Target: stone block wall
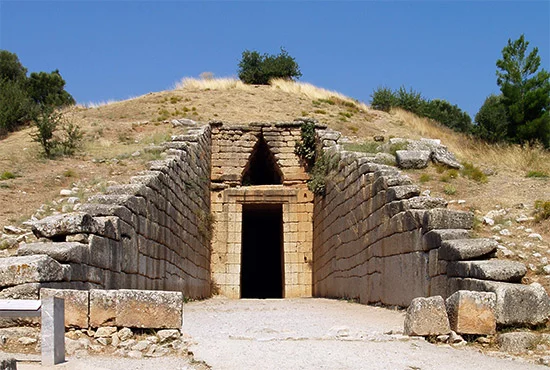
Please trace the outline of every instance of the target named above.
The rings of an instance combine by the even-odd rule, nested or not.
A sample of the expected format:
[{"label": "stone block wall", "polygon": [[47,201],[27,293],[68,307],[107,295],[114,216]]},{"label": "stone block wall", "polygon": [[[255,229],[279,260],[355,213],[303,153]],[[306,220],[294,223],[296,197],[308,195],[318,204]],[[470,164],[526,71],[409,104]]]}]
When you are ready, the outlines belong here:
[{"label": "stone block wall", "polygon": [[328,178],[325,196],[315,196],[313,223],[313,273],[314,295],[326,297],[343,297],[357,299],[362,303],[381,303],[391,305],[408,306],[414,297],[440,295],[447,296],[446,262],[439,259],[435,249],[437,244],[429,230],[453,228],[458,237],[468,237],[467,229],[471,228],[472,216],[463,212],[445,210],[446,202],[442,199],[419,196],[419,188],[395,167],[371,163],[372,159],[359,153],[343,151],[336,143],[337,135],[330,131],[319,131],[318,134],[327,155],[337,162],[337,167]]},{"label": "stone block wall", "polygon": [[[18,250],[19,257],[13,257],[6,269],[7,274],[19,265],[31,266],[23,259],[35,258],[37,276],[34,280],[31,270],[27,275],[31,277],[20,282],[7,276],[0,283],[10,291],[3,295],[11,298],[18,290],[26,292],[24,297],[29,297],[29,289],[34,292],[41,287],[72,289],[136,289],[178,291],[189,297],[206,297],[210,295],[210,241],[211,237],[210,186],[211,132],[209,125],[175,137],[166,144],[167,158],[150,163],[150,170],[132,178],[130,184],[114,186],[107,189],[106,193],[94,196],[75,213],[51,216],[35,223],[32,230],[43,242],[23,245]],[[28,283],[25,287],[12,287],[22,283]],[[48,268],[40,267],[40,263],[47,264]]]}]

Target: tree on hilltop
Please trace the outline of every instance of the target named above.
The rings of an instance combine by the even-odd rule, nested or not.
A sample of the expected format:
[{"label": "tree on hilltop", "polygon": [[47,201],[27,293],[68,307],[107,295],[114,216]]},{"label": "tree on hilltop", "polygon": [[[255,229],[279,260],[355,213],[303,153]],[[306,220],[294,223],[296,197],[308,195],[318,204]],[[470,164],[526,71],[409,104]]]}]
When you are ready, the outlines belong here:
[{"label": "tree on hilltop", "polygon": [[247,84],[260,84],[267,85],[271,79],[277,78],[290,79],[302,77],[299,67],[294,58],[290,56],[284,48],[281,48],[281,52],[277,55],[261,54],[256,51],[245,50],[239,63],[238,75],[240,80]]},{"label": "tree on hilltop", "polygon": [[508,120],[507,131],[508,138],[518,143],[533,143],[540,141],[546,148],[550,148],[550,74],[544,69],[539,70],[541,60],[536,47],[527,54],[529,43],[522,34],[519,39],[513,41],[509,39],[507,44],[502,51],[502,59],[497,60],[497,83],[500,87],[502,94],[502,102],[505,108]]}]

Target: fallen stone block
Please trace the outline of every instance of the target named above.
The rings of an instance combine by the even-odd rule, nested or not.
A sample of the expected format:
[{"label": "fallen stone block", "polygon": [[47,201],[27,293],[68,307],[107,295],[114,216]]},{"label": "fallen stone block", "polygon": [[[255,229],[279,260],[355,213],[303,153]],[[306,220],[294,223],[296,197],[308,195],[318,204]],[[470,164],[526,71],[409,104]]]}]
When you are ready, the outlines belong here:
[{"label": "fallen stone block", "polygon": [[443,260],[453,261],[475,259],[483,257],[488,257],[495,253],[497,248],[498,243],[492,239],[478,238],[476,239],[463,239],[447,240],[442,242],[439,252],[439,258]]},{"label": "fallen stone block", "polygon": [[491,292],[481,292],[460,290],[451,295],[446,301],[446,307],[451,329],[456,332],[462,334],[469,334],[490,335],[496,333],[496,294]]},{"label": "fallen stone block", "polygon": [[90,292],[89,315],[90,315],[90,327],[95,328],[105,326],[112,326],[116,324],[116,316],[117,290],[106,290],[92,289]]},{"label": "fallen stone block", "polygon": [[424,150],[397,150],[396,153],[396,159],[398,167],[404,169],[419,169],[426,168],[428,164],[430,157],[430,151]]},{"label": "fallen stone block", "polygon": [[183,322],[183,294],[179,292],[156,291],[134,290],[117,290],[116,307],[116,326],[121,327],[181,329]]},{"label": "fallen stone block", "polygon": [[32,230],[37,238],[52,238],[81,233],[96,233],[100,227],[97,222],[90,214],[82,212],[76,212],[74,213],[70,213],[50,216],[38,221],[32,223]]},{"label": "fallen stone block", "polygon": [[415,185],[403,185],[401,186],[396,186],[388,188],[386,192],[386,197],[388,203],[395,200],[407,199],[413,197],[418,196],[421,190]]},{"label": "fallen stone block", "polygon": [[404,331],[405,335],[426,336],[449,334],[451,330],[445,306],[445,302],[441,296],[436,296],[427,298],[421,297],[413,299],[407,310],[405,318]]},{"label": "fallen stone block", "polygon": [[89,296],[89,292],[84,290],[62,289],[54,289],[42,288],[40,291],[40,299],[55,297],[64,299],[65,305],[65,327],[69,327],[88,328],[89,321],[88,318]]},{"label": "fallen stone block", "polygon": [[459,163],[455,156],[444,146],[438,146],[433,148],[430,157],[433,163],[444,165],[451,168],[458,169],[462,169],[463,166]]},{"label": "fallen stone block", "polygon": [[428,210],[424,216],[423,225],[424,232],[436,229],[471,229],[473,224],[473,213],[469,212],[458,211],[438,208]]},{"label": "fallen stone block", "polygon": [[489,260],[487,261],[457,261],[449,263],[447,267],[447,274],[452,277],[469,277],[484,280],[491,280],[509,282],[521,282],[527,271],[525,265],[519,262],[500,260]]},{"label": "fallen stone block", "polygon": [[19,248],[17,252],[19,256],[40,255],[47,255],[60,262],[88,263],[89,255],[89,250],[88,245],[75,242],[62,242],[56,243],[53,242],[49,243],[38,243],[22,244]]},{"label": "fallen stone block", "polygon": [[529,350],[533,348],[539,342],[540,338],[538,334],[527,332],[511,332],[507,333],[499,334],[497,340],[500,350],[514,354],[518,354],[525,353]]},{"label": "fallen stone block", "polygon": [[439,208],[443,208],[447,207],[447,203],[446,199],[427,196],[415,196],[405,201],[409,209],[426,209]]},{"label": "fallen stone block", "polygon": [[496,319],[498,325],[507,326],[534,326],[542,324],[546,322],[550,314],[550,299],[544,288],[539,283],[533,283],[529,285],[517,284],[467,278],[463,279],[457,278],[449,278],[451,285],[460,289],[467,290],[486,291],[495,293],[497,297],[496,306]]},{"label": "fallen stone block", "polygon": [[45,255],[35,255],[33,256],[24,256],[0,258],[0,287],[7,287],[27,283],[53,281],[61,281],[64,277],[64,271],[62,265],[50,257]]}]

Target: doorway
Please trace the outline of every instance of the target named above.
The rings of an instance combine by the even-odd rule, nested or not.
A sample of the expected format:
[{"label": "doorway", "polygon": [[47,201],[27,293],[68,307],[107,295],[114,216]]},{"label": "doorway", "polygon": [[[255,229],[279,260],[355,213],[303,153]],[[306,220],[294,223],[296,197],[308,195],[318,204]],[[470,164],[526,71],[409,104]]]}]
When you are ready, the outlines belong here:
[{"label": "doorway", "polygon": [[283,226],[281,204],[244,204],[242,208],[242,235],[241,268],[241,298],[283,298],[284,294]]}]

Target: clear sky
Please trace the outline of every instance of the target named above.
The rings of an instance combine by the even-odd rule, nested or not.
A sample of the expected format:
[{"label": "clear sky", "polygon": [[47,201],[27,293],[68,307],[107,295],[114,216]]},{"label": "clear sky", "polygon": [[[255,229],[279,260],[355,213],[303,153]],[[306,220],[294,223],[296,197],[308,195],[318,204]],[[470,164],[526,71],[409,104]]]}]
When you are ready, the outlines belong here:
[{"label": "clear sky", "polygon": [[532,46],[538,46],[544,69],[550,70],[550,1],[210,1],[0,1],[0,48],[16,53],[30,72],[59,70],[67,82],[66,88],[80,103],[117,100],[170,88],[184,76],[198,77],[201,72],[209,71],[218,76],[236,76],[237,64],[244,49],[277,54],[282,45],[297,60],[303,74],[301,80],[369,102],[372,91],[380,85],[397,88],[403,85],[419,91],[427,98],[444,98],[474,116],[488,94],[498,92],[495,63],[509,38],[516,39],[523,33]]}]

